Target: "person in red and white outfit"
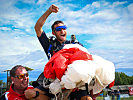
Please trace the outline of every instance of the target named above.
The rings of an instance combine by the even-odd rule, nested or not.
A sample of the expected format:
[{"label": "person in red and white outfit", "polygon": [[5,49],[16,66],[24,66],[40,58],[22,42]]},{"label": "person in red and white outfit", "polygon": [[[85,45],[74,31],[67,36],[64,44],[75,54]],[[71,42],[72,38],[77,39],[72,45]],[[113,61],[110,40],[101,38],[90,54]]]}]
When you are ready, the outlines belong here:
[{"label": "person in red and white outfit", "polygon": [[9,90],[4,93],[1,97],[0,99],[3,100],[27,100],[24,94],[24,91],[29,89],[33,89],[33,88],[32,86],[28,86],[29,81],[29,77],[28,73],[25,68],[26,67],[24,67],[21,65],[17,65],[11,69],[10,74],[11,79],[12,83]]}]

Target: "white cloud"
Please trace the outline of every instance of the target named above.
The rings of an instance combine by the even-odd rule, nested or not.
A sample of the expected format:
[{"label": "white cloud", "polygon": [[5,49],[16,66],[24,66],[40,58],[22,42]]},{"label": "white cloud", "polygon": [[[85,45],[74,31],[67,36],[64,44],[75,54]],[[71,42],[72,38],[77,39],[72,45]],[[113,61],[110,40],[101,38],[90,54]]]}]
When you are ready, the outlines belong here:
[{"label": "white cloud", "polygon": [[90,48],[103,48],[118,49],[123,49],[121,48],[129,50],[133,50],[133,36],[127,36],[127,37],[123,34],[124,35],[120,34],[115,34],[111,33],[113,34],[106,34],[100,35],[96,37],[91,40],[86,41],[86,42],[91,43],[92,47]]},{"label": "white cloud", "polygon": [[0,71],[7,70],[5,69],[10,69],[14,66],[16,65],[20,65],[27,66],[34,69],[35,70],[41,70],[41,68],[43,72],[44,67],[47,62],[48,61],[46,56],[44,52],[42,51],[38,50],[33,52],[32,51],[29,53],[23,54],[11,55],[1,56],[0,63],[1,61],[0,70]]},{"label": "white cloud", "polygon": [[[30,14],[28,15],[24,16],[26,15],[23,16],[23,15],[18,18],[19,19],[14,19],[14,24],[12,25],[16,28],[22,29],[28,32],[31,32],[29,31],[33,32],[33,30],[31,30],[31,28],[34,29],[33,26],[34,28],[34,23],[32,18]],[[28,16],[30,17],[27,17]]]},{"label": "white cloud", "polygon": [[47,2],[47,0],[38,0],[37,4],[43,4]]},{"label": "white cloud", "polygon": [[129,15],[133,18],[133,4],[130,4],[128,7],[129,13],[130,11]]},{"label": "white cloud", "polygon": [[[68,25],[72,26],[70,30],[68,28],[68,33],[71,32],[71,33],[75,33],[77,32],[82,34],[83,33],[93,33],[104,34],[102,33],[108,34],[112,33],[127,34],[131,34],[133,30],[132,28],[133,24],[129,19],[128,21],[126,16],[125,18],[125,13],[128,17],[128,12],[126,12],[126,8],[117,8],[113,9],[109,8],[107,9],[102,8],[98,11],[94,13],[95,9],[91,10],[93,9],[90,10],[90,5],[86,5],[83,9],[76,11],[71,11],[67,6],[67,9],[65,9],[61,8],[63,13],[59,13],[62,15],[60,15],[62,19],[66,19],[65,20]],[[119,10],[119,14],[118,12]],[[65,17],[66,16],[68,17]]]},{"label": "white cloud", "polygon": [[115,11],[111,10],[102,10],[104,11],[99,11],[99,12],[91,16],[91,18],[98,18],[100,21],[100,19],[109,20],[114,20],[120,18],[120,17]]},{"label": "white cloud", "polygon": [[[125,8],[119,9],[121,8],[116,9],[118,8],[113,9],[109,8],[107,9],[106,7],[104,10],[104,6],[103,7],[101,4],[102,8],[96,12],[95,13],[95,9],[90,9],[91,5],[86,5],[83,9],[74,11],[69,8],[69,6],[68,6],[64,8],[64,7],[60,5],[60,12],[52,15],[54,20],[58,19],[60,16],[60,19],[64,19],[65,23],[69,26],[71,26],[71,28],[68,28],[68,33],[77,33],[77,31],[82,34],[83,33],[101,33],[117,33],[118,34],[131,33],[133,28],[129,27],[133,25],[130,20],[128,24],[127,21],[127,17],[123,16],[125,15],[124,13],[126,12],[122,12]],[[109,3],[105,2],[104,5],[107,4],[106,5],[109,4]],[[122,13],[118,13],[119,10]],[[128,13],[127,11],[126,13]]]},{"label": "white cloud", "polygon": [[112,6],[113,7],[114,7],[125,4],[126,2],[127,4],[127,1],[121,2],[117,1],[113,3]]},{"label": "white cloud", "polygon": [[17,37],[17,36],[15,37],[11,35],[7,34],[4,34],[0,33],[0,38],[1,36],[0,42],[1,40],[0,45],[1,49],[0,56],[13,55],[23,54],[35,51],[36,50],[42,50],[42,48],[38,41],[36,37],[31,37],[27,36],[23,37]]},{"label": "white cloud", "polygon": [[21,0],[22,2],[30,4],[35,4],[35,0]]},{"label": "white cloud", "polygon": [[104,0],[103,5],[104,6],[109,6],[109,2],[105,2]]},{"label": "white cloud", "polygon": [[12,29],[11,28],[5,27],[0,27],[0,31],[1,30],[7,31],[6,30],[8,31]]},{"label": "white cloud", "polygon": [[[7,0],[3,1],[3,2],[1,6],[3,7],[0,7],[1,8],[0,13],[0,17],[1,25],[10,25],[15,28],[17,29],[21,29],[26,31],[29,32],[31,31],[32,32],[31,28],[34,27],[34,16],[33,16],[35,13],[31,11],[33,10],[29,9],[20,9],[14,6],[17,2],[17,1],[15,2],[11,0],[10,1]],[[10,3],[7,3],[8,2]]]},{"label": "white cloud", "polygon": [[100,3],[98,2],[93,2],[92,5],[93,6],[97,8],[101,7],[100,6]]}]

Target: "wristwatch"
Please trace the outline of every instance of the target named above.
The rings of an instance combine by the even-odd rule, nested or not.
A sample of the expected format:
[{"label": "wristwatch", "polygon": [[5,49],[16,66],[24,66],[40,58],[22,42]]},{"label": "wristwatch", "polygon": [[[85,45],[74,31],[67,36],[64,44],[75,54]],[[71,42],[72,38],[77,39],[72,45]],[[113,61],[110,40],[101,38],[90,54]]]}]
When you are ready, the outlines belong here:
[{"label": "wristwatch", "polygon": [[36,91],[36,96],[32,98],[35,98],[39,96],[39,91]]}]

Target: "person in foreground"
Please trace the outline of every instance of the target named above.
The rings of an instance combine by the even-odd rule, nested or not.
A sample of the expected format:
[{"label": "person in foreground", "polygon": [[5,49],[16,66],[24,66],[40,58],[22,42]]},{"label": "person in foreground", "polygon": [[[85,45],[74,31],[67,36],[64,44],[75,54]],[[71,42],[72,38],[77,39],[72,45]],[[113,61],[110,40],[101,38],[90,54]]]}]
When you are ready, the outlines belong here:
[{"label": "person in foreground", "polygon": [[[49,60],[56,52],[57,52],[63,48],[65,44],[71,44],[71,41],[66,40],[67,33],[66,29],[67,29],[66,25],[64,25],[63,21],[55,21],[51,27],[52,29],[52,34],[57,38],[53,40],[53,38],[49,39],[46,35],[42,28],[48,16],[52,13],[57,13],[59,10],[59,8],[55,5],[54,4],[50,6],[47,10],[38,20],[35,26],[35,30],[38,38]],[[84,100],[82,99],[88,100],[92,100],[90,96],[86,93],[87,92],[83,90],[79,90],[75,92],[76,94],[80,93],[83,94],[79,96],[75,96],[75,94],[71,95],[70,99],[73,100],[73,99],[80,100]],[[39,86],[36,87],[38,88],[34,88],[38,91],[39,90],[40,92],[40,90],[44,91],[44,93],[40,93],[39,97],[41,98],[41,94],[46,94],[46,91],[50,91],[44,88],[44,87],[39,85]],[[31,95],[33,90],[31,91],[27,91],[26,94],[29,100],[30,99],[32,98],[32,95]],[[47,94],[47,99],[48,99],[52,98],[50,94],[48,92]],[[42,77],[44,78],[44,76],[42,73],[41,76]],[[75,42],[81,45],[83,45],[78,42]],[[72,42],[74,43],[73,40]],[[46,98],[44,99],[46,100]],[[31,96],[28,96],[29,95]]]},{"label": "person in foreground", "polygon": [[1,100],[27,100],[24,94],[25,90],[32,89],[34,88],[32,86],[28,86],[29,81],[29,77],[28,73],[25,68],[26,67],[24,67],[21,65],[17,65],[11,69],[10,74],[11,79],[12,83],[9,90],[2,95],[0,99]]}]

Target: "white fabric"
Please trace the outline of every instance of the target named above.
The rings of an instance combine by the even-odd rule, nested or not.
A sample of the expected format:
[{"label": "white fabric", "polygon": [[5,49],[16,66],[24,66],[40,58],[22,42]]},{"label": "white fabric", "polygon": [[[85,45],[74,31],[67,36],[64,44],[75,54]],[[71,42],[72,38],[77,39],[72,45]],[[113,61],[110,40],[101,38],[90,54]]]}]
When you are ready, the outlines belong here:
[{"label": "white fabric", "polygon": [[[61,80],[62,80],[60,83],[61,85],[67,89],[72,89],[76,87],[76,83],[71,81],[70,79],[64,76],[63,76]],[[65,83],[66,83],[66,84],[65,85]]]},{"label": "white fabric", "polygon": [[51,93],[56,95],[57,93],[61,92],[61,88],[60,81],[59,79],[55,79],[55,81],[54,81],[50,84],[49,88],[51,92]]},{"label": "white fabric", "polygon": [[101,57],[94,55],[92,55],[93,61],[95,63],[99,66],[96,70],[95,72],[96,74],[95,73],[96,81],[96,82],[93,88],[93,93],[95,93],[95,94],[101,91],[102,91],[103,87],[104,88],[109,84],[114,81],[115,77],[115,68],[113,63],[104,59]]},{"label": "white fabric", "polygon": [[5,99],[8,100],[8,93],[10,92],[6,92],[5,95]]},{"label": "white fabric", "polygon": [[63,49],[67,49],[76,47],[85,52],[89,54],[90,54],[87,49],[82,46],[78,44],[66,44],[63,48]]},{"label": "white fabric", "polygon": [[[77,83],[81,82],[81,81],[85,83],[88,82],[89,85],[93,77],[95,77],[95,85],[93,87],[91,86],[88,87],[90,90],[93,89],[93,94],[96,94],[100,92],[109,84],[114,81],[115,77],[115,68],[113,63],[104,59],[101,57],[94,55],[92,55],[93,60],[91,61],[90,59],[89,61],[79,60],[74,61],[72,64],[68,65],[67,71],[66,71],[61,80],[61,85],[65,85],[63,86],[67,89],[72,89],[76,87]],[[69,44],[64,47],[64,48],[68,48],[77,47],[81,49],[81,50],[86,52],[89,53],[85,48],[77,44]]]}]

